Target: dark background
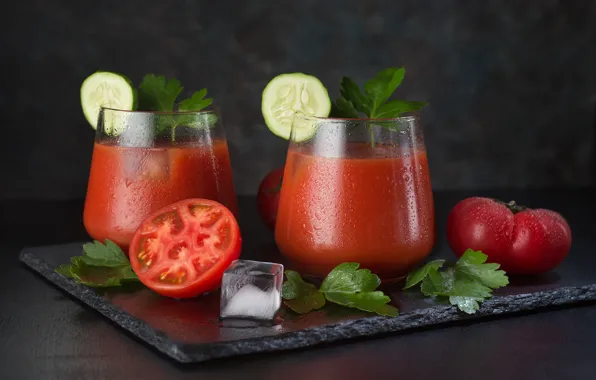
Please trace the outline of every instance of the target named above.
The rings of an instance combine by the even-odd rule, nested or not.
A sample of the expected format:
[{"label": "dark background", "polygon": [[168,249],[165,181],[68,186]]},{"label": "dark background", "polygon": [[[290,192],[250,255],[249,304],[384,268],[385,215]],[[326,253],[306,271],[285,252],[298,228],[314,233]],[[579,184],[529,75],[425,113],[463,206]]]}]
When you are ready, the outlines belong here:
[{"label": "dark background", "polygon": [[596,183],[594,162],[596,83],[596,1],[414,0],[386,1],[362,0],[239,1],[143,0],[114,1],[20,0],[2,10],[0,111],[2,116],[0,158],[0,198],[79,199],[84,198],[94,135],[80,110],[79,89],[84,78],[99,68],[125,73],[137,84],[145,73],[153,72],[177,77],[189,91],[207,87],[222,110],[230,146],[238,194],[254,194],[263,174],[284,162],[286,142],[274,136],[264,125],[260,111],[260,93],[270,78],[282,72],[302,71],[320,77],[335,98],[341,75],[353,76],[360,83],[384,67],[405,65],[408,74],[398,94],[412,100],[429,100],[430,106],[422,112],[434,188],[441,189],[590,186]]}]

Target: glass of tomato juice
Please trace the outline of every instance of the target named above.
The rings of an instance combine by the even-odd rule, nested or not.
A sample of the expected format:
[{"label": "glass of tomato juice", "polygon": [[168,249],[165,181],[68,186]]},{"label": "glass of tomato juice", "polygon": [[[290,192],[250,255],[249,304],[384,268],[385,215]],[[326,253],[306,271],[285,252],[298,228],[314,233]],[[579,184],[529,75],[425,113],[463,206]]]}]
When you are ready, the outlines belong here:
[{"label": "glass of tomato juice", "polygon": [[275,233],[275,240],[281,252],[303,274],[324,278],[336,265],[345,262],[358,262],[362,268],[370,269],[386,282],[400,279],[428,256],[435,242],[434,205],[425,145],[418,117],[410,116],[387,119],[347,119],[319,118],[298,114],[294,116],[281,191]]},{"label": "glass of tomato juice", "polygon": [[227,143],[219,113],[215,110],[195,112],[158,112],[128,111],[106,108],[101,108],[94,145],[83,219],[86,230],[93,239],[99,240],[110,239],[126,251],[136,229],[146,217],[161,208],[181,200],[191,198],[204,198],[217,201],[237,215],[237,204]]}]

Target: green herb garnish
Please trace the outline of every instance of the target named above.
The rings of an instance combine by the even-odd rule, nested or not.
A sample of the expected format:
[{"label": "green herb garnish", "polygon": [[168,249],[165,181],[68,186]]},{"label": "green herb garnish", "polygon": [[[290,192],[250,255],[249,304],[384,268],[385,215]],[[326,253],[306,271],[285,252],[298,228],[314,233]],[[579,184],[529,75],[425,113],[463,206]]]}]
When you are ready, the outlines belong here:
[{"label": "green herb garnish", "polygon": [[209,98],[205,98],[208,89],[204,88],[194,93],[191,97],[181,101],[179,105],[178,110],[182,112],[189,111],[198,111],[203,109],[207,107],[213,103],[213,99]]},{"label": "green herb garnish", "polygon": [[[138,89],[139,109],[146,111],[169,112],[174,112],[176,100],[183,89],[180,82],[174,78],[168,80],[163,76],[157,76],[154,74],[148,74],[143,79]],[[175,130],[177,126],[184,125],[195,128],[213,124],[216,121],[209,117],[205,120],[198,120],[196,115],[188,114],[190,115],[159,115],[156,121],[158,132],[159,134],[170,128],[172,141],[175,141]],[[204,88],[195,92],[192,96],[181,101],[176,109],[181,112],[200,111],[212,104],[213,99],[209,98],[205,98],[208,89]]]},{"label": "green herb garnish", "polygon": [[325,305],[325,300],[344,306],[382,315],[394,317],[398,315],[398,309],[388,304],[391,299],[382,292],[376,290],[380,283],[379,277],[366,269],[358,269],[359,263],[344,263],[335,267],[326,277],[318,290],[314,285],[304,282],[298,273],[290,270],[285,271],[287,279],[282,288],[282,296],[286,305],[295,312],[302,314],[321,308]]},{"label": "green herb garnish", "polygon": [[104,244],[96,240],[92,243],[83,244],[83,255],[70,258],[71,264],[63,264],[55,271],[77,282],[92,287],[106,287],[119,286],[126,282],[138,282],[139,280],[137,276],[134,272],[126,255],[117,245],[110,240],[106,239]]},{"label": "green herb garnish", "polygon": [[173,110],[176,99],[183,89],[180,82],[176,79],[172,79],[166,80],[165,76],[157,76],[153,74],[147,74],[143,79],[138,88],[139,109],[150,111],[172,112]]},{"label": "green herb garnish", "polygon": [[325,305],[325,297],[314,285],[303,281],[300,275],[296,271],[287,270],[285,272],[287,279],[282,288],[282,296],[285,300],[284,303],[297,313],[304,314],[322,307]]},{"label": "green herb garnish", "polygon": [[[429,103],[416,101],[396,100],[388,101],[404,79],[405,73],[405,68],[401,68],[389,68],[381,71],[373,78],[367,81],[364,86],[364,91],[362,91],[356,82],[347,77],[343,77],[340,84],[340,96],[332,106],[330,117],[351,118],[360,118],[364,116],[370,119],[395,118],[404,113],[415,111],[421,109]],[[371,144],[374,148],[375,143],[375,139],[371,123],[366,123],[370,134]],[[390,129],[395,128],[389,124],[380,123],[379,126]]]},{"label": "green herb garnish", "polygon": [[367,81],[364,86],[364,91],[361,90],[355,81],[347,77],[342,78],[340,86],[340,92],[341,96],[336,101],[332,110],[332,116],[337,117],[358,118],[363,114],[370,119],[381,118],[394,118],[404,113],[419,110],[428,104],[427,102],[396,100],[388,101],[393,94],[402,82],[405,75],[405,68],[389,68],[381,71],[373,78]]},{"label": "green herb garnish", "polygon": [[480,303],[492,297],[492,290],[506,286],[509,282],[508,277],[503,270],[497,270],[501,265],[494,263],[486,263],[488,256],[481,252],[468,249],[455,264],[444,268],[445,260],[435,260],[410,273],[407,278],[404,290],[419,284],[422,293],[426,296],[441,298],[447,298],[451,304],[456,306],[462,311],[469,314],[474,314],[479,308]]}]

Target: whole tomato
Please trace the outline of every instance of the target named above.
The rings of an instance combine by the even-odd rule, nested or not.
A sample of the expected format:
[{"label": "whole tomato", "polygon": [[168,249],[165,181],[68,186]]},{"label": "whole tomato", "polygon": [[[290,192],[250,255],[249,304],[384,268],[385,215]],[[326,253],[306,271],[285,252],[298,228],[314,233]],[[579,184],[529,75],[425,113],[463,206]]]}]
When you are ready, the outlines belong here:
[{"label": "whole tomato", "polygon": [[571,246],[571,233],[569,225],[561,215],[553,211],[544,209],[531,209],[517,205],[513,202],[506,203],[487,198],[473,197],[460,201],[450,212],[447,223],[447,236],[450,247],[458,257],[467,249],[480,250],[488,256],[488,261],[501,264],[501,268],[511,274],[536,274],[549,271],[559,265],[568,254]]},{"label": "whole tomato", "polygon": [[283,176],[284,166],[271,171],[262,180],[259,187],[257,197],[257,206],[260,217],[268,228],[273,231],[275,227],[277,212],[279,204],[280,192]]}]

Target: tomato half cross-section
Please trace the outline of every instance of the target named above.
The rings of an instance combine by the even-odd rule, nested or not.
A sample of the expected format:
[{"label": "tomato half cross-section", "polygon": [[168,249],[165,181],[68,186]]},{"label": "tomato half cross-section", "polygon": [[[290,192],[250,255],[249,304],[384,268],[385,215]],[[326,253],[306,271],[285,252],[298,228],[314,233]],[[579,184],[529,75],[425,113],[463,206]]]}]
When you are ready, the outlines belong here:
[{"label": "tomato half cross-section", "polygon": [[134,234],[129,251],[130,260],[133,269],[143,284],[159,294],[174,298],[190,298],[220,288],[223,273],[232,261],[240,257],[241,245],[241,238],[239,226],[231,211],[217,202],[204,199],[188,199],[170,205],[159,210],[144,220]]}]

